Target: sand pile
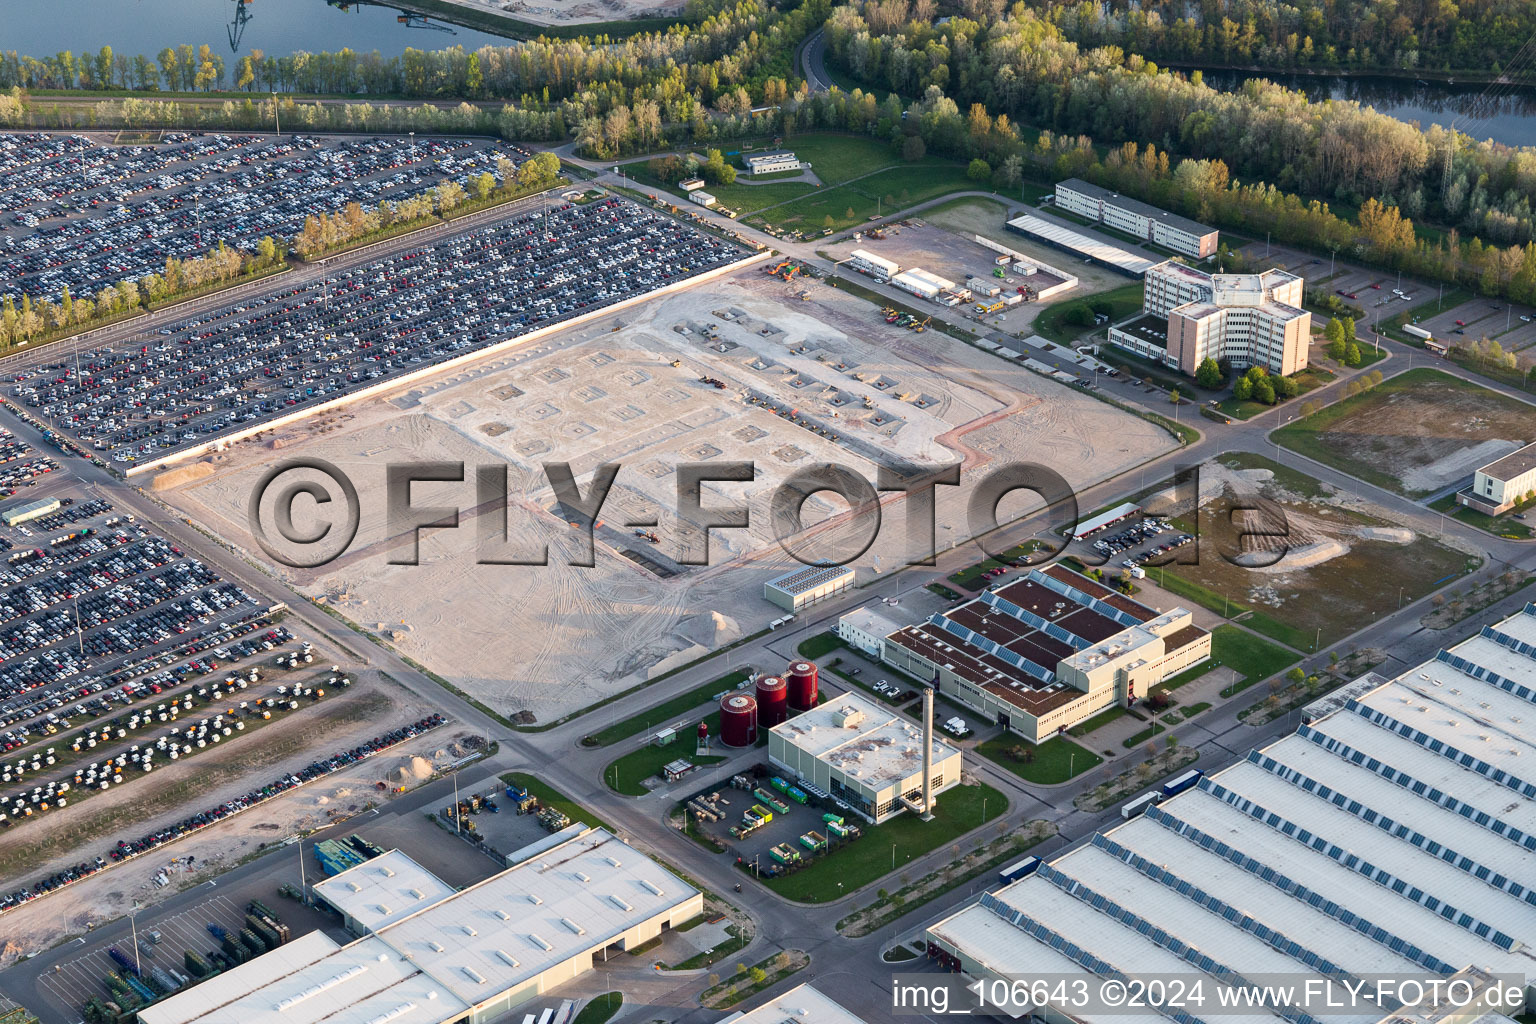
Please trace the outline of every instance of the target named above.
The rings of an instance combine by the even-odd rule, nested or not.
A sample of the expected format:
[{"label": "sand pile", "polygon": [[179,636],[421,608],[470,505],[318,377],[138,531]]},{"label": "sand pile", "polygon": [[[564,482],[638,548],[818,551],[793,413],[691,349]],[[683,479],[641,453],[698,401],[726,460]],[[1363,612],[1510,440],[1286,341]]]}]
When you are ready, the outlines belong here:
[{"label": "sand pile", "polygon": [[1507,440],[1489,439],[1452,453],[1427,465],[1408,469],[1402,476],[1402,484],[1407,491],[1415,493],[1427,493],[1452,484],[1464,477],[1471,475],[1477,467],[1487,464],[1520,447],[1519,443]]},{"label": "sand pile", "polygon": [[[1346,554],[1350,549],[1339,541],[1331,539],[1321,539],[1307,544],[1288,546],[1283,557],[1274,560],[1274,551],[1256,552],[1239,556],[1236,561],[1253,571],[1271,573],[1284,573],[1303,569],[1323,563]],[[1269,565],[1261,564],[1272,561]]]},{"label": "sand pile", "polygon": [[215,472],[214,466],[206,462],[200,462],[190,465],[184,466],[155,475],[152,479],[150,486],[155,491],[166,490],[207,478]]},{"label": "sand pile", "polygon": [[711,616],[715,627],[715,639],[717,643],[729,642],[739,637],[742,631],[738,623],[732,618],[717,612],[712,612]]},{"label": "sand pile", "polygon": [[1404,528],[1378,527],[1365,526],[1358,529],[1357,534],[1364,539],[1382,541],[1397,544],[1410,544],[1415,538],[1414,531]]},{"label": "sand pile", "polygon": [[393,785],[402,786],[414,782],[423,781],[431,777],[434,771],[431,762],[420,756],[415,756],[390,771],[387,775],[387,781]]}]

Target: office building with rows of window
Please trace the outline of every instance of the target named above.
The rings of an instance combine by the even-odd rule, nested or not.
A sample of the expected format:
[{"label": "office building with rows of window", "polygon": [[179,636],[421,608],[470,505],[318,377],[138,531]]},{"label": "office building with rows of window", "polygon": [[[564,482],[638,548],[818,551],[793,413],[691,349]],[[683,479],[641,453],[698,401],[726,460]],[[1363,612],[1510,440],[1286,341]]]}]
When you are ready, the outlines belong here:
[{"label": "office building with rows of window", "polygon": [[1216,229],[1073,177],[1058,183],[1055,190],[1055,204],[1059,208],[1154,243],[1181,255],[1199,259],[1215,254],[1218,244],[1218,233]]},{"label": "office building with rows of window", "polygon": [[1112,344],[1192,376],[1204,359],[1227,360],[1239,371],[1257,365],[1272,373],[1288,375],[1307,368],[1312,315],[1302,307],[1304,279],[1275,268],[1258,274],[1210,274],[1171,260],[1151,267],[1145,274],[1143,312],[1130,321],[1111,327],[1108,338]]}]

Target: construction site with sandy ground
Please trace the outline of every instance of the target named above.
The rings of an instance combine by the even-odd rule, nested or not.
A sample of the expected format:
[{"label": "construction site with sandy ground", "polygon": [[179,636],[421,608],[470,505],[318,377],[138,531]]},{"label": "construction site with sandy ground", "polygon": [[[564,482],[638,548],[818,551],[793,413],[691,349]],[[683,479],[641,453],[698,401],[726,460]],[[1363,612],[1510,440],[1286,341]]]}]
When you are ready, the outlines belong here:
[{"label": "construction site with sandy ground", "polygon": [[1273,437],[1280,444],[1368,482],[1410,497],[1422,498],[1470,478],[1475,470],[1536,439],[1536,407],[1434,369],[1418,368],[1399,374],[1358,396],[1347,399],[1275,432]]},{"label": "construction site with sandy ground", "polygon": [[[0,834],[0,856],[9,876],[26,880],[104,853],[119,840],[148,834],[186,818],[189,813],[239,798],[255,785],[297,771],[314,760],[356,746],[389,729],[424,717],[436,709],[380,672],[364,670],[352,687],[301,715],[273,723],[256,737],[156,770],[153,774]],[[0,965],[130,911],[135,901],[149,903],[217,876],[275,842],[334,823],[414,789],[446,767],[485,748],[485,739],[450,723],[261,803],[257,812],[235,815],[135,859],[120,863],[6,913]]]},{"label": "construction site with sandy ground", "polygon": [[[1147,568],[1149,582],[1165,581],[1176,595],[1175,577],[1216,596],[1211,606],[1241,621],[1247,608],[1289,628],[1284,639],[1301,649],[1322,648],[1481,566],[1481,552],[1455,538],[1426,535],[1408,527],[1382,507],[1261,456],[1241,452],[1200,465],[1199,543],[1187,549],[1199,564],[1170,563],[1165,569]],[[1148,513],[1173,516],[1182,529],[1191,529],[1192,488],[1159,492],[1144,504]]]},{"label": "construction site with sandy ground", "polygon": [[[270,561],[253,538],[247,511],[252,492],[267,469],[290,455],[326,459],[355,482],[361,523],[346,553],[313,570],[276,567],[292,584],[504,715],[550,721],[764,627],[784,611],[763,599],[763,583],[800,566],[780,545],[769,499],[795,472],[824,463],[841,464],[873,485],[880,465],[914,472],[962,463],[962,486],[938,488],[936,546],[943,550],[967,540],[966,500],[988,467],[1019,461],[1049,464],[1079,488],[1126,471],[1177,446],[1163,428],[935,331],[916,333],[887,324],[875,306],[822,283],[783,280],[751,269],[447,373],[442,378],[254,438],[157,481],[162,498],[257,560]],[[822,492],[805,499],[796,551],[804,557],[846,557],[874,532],[874,543],[852,563],[864,583],[922,553],[911,550],[899,491],[883,493],[879,529],[835,494]],[[712,531],[707,565],[683,565],[685,527],[677,518],[679,464],[753,463],[751,483],[704,483],[703,507],[748,506],[750,527]],[[424,532],[414,565],[415,531],[389,526],[385,489],[387,466],[407,462],[465,463],[465,482],[416,483],[412,505],[461,509],[458,528]],[[545,463],[567,463],[584,494],[600,462],[621,467],[598,517],[593,568],[573,566],[584,545],[548,482]],[[479,466],[507,467],[506,509],[480,501],[474,477]],[[1033,507],[1022,493],[1000,506],[1004,521]],[[302,498],[293,515],[330,515],[341,502],[319,509]],[[547,545],[549,565],[485,564],[533,557]]]}]

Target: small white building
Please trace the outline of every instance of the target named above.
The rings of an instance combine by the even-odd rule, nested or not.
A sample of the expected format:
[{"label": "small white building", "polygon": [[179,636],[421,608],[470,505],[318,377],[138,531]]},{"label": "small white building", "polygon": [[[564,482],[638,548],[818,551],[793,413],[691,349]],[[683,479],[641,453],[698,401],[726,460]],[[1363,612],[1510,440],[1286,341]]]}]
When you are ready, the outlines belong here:
[{"label": "small white building", "polygon": [[[872,822],[881,823],[911,806],[920,806],[923,784],[922,725],[851,690],[773,728],[769,735],[769,761],[845,803]],[[962,753],[935,737],[931,765],[932,791],[935,796],[961,782]]]},{"label": "small white building", "polygon": [[782,575],[764,584],[764,598],[791,613],[852,587],[855,577],[855,570],[846,566],[807,566]]},{"label": "small white building", "polygon": [[803,1019],[808,1024],[864,1024],[863,1019],[834,1001],[807,982],[784,992],[751,1011],[735,1013],[722,1019],[718,1024],[782,1024]]},{"label": "small white building", "polygon": [[694,203],[706,207],[712,207],[716,204],[717,200],[713,194],[700,190],[694,190],[689,192],[689,199]]},{"label": "small white building", "polygon": [[881,656],[884,638],[902,628],[904,624],[896,621],[885,613],[883,604],[858,608],[840,617],[835,634],[855,649],[878,658]]},{"label": "small white building", "polygon": [[941,293],[956,291],[956,283],[919,268],[913,268],[892,277],[891,283],[913,294],[931,301],[937,300]]},{"label": "small white building", "polygon": [[1531,443],[1476,470],[1471,487],[1457,493],[1457,503],[1489,515],[1499,515],[1514,507],[1536,492],[1536,443]]},{"label": "small white building", "polygon": [[700,177],[694,177],[679,182],[679,188],[686,192],[690,192],[703,190],[706,184],[705,180]]},{"label": "small white building", "polygon": [[856,249],[850,255],[848,262],[851,267],[859,272],[871,275],[883,280],[889,280],[901,272],[899,264],[862,249]]},{"label": "small white building", "polygon": [[754,155],[746,157],[746,164],[751,174],[758,175],[800,170],[810,166],[801,162],[792,151],[778,153]]}]

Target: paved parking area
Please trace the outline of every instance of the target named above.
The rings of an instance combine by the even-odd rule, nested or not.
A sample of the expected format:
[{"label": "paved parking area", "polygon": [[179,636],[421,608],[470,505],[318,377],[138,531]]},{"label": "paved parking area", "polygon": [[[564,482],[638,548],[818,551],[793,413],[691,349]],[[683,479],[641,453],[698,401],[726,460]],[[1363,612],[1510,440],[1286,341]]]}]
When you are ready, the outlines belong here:
[{"label": "paved parking area", "polygon": [[502,221],[391,255],[299,288],[282,289],[131,339],[117,347],[9,375],[12,396],[119,463],[129,465],[201,446],[246,424],[267,422],[480,350],[524,334],[676,283],[746,257],[745,249],[622,199],[610,197],[587,203],[540,200],[524,204]]},{"label": "paved parking area", "polygon": [[[220,944],[207,927],[210,923],[235,932],[242,926],[246,910],[245,904],[218,893],[190,909],[160,918],[145,916],[137,921],[137,964],[142,975],[158,968],[173,980],[179,980],[172,971],[186,978],[184,951],[194,950],[206,956]],[[101,981],[108,971],[126,974],[126,968],[114,960],[108,950],[115,949],[131,963],[136,958],[132,939],[126,942],[106,943],[92,947],[89,942],[82,943],[86,951],[57,965],[57,969],[39,980],[39,986],[57,1013],[70,1020],[81,1020],[84,1005],[94,995],[106,1000],[110,994]],[[151,940],[151,932],[158,932],[162,938],[158,944]],[[285,908],[267,904],[281,916]]]},{"label": "paved parking area", "polygon": [[54,297],[66,286],[76,297],[163,269],[166,258],[198,257],[222,242],[250,252],[262,236],[292,237],[310,214],[340,211],[353,201],[366,208],[419,196],[447,180],[465,184],[472,175],[498,172],[498,157],[518,163],[529,155],[523,148],[489,140],[390,137],[357,138],[169,133],[153,145],[111,146],[103,135],[0,134],[0,274],[4,294]]}]

